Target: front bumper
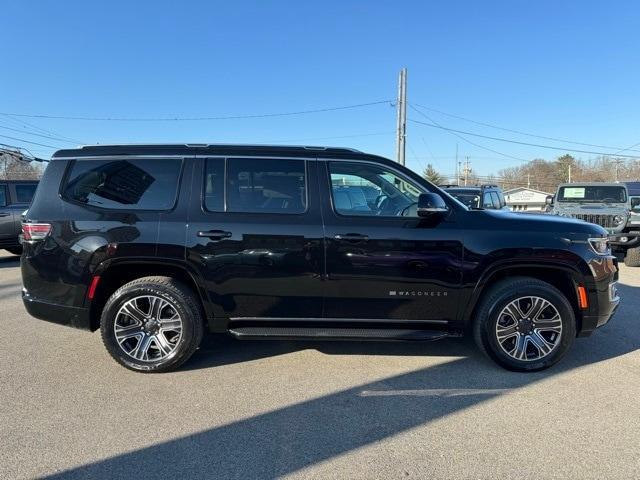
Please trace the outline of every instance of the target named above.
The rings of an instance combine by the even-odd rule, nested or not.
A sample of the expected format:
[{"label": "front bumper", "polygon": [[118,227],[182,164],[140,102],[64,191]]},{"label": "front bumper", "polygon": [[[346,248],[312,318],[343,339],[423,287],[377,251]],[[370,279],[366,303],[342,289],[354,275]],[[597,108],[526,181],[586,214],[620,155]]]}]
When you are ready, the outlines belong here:
[{"label": "front bumper", "polygon": [[29,295],[27,291],[23,288],[22,295],[24,305],[28,313],[32,316],[39,319],[84,330],[92,330],[91,326],[90,313],[88,308],[83,308],[60,305],[45,302],[35,299]]},{"label": "front bumper", "polygon": [[630,231],[626,232],[621,232],[608,235],[609,243],[613,248],[620,247],[624,247],[631,248],[640,245],[640,231]]},{"label": "front bumper", "polygon": [[601,260],[597,265],[598,269],[594,269],[595,265],[591,264],[592,270],[596,273],[594,285],[588,287],[589,307],[583,314],[579,334],[580,337],[589,336],[593,331],[609,322],[618,308],[621,300],[617,290],[618,274],[617,260],[613,257]]}]

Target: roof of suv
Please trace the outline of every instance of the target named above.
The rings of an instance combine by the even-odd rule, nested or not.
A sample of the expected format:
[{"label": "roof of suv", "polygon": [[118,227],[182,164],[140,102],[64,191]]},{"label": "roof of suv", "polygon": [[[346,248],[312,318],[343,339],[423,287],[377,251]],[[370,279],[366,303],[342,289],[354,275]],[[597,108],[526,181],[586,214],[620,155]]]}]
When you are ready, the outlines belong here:
[{"label": "roof of suv", "polygon": [[494,189],[496,190],[500,188],[495,185],[472,185],[468,186],[450,185],[439,185],[439,187],[448,190],[455,190],[463,192],[464,191],[474,191],[489,190]]},{"label": "roof of suv", "polygon": [[366,154],[357,150],[348,148],[313,146],[257,145],[217,144],[134,144],[122,145],[90,145],[72,149],[59,150],[53,154],[52,159],[61,158],[69,158],[131,155],[157,156],[172,155],[180,156],[203,155],[241,155],[264,156],[308,156],[312,154],[330,155],[337,158],[360,158],[364,156],[374,159],[383,158],[374,155]]}]

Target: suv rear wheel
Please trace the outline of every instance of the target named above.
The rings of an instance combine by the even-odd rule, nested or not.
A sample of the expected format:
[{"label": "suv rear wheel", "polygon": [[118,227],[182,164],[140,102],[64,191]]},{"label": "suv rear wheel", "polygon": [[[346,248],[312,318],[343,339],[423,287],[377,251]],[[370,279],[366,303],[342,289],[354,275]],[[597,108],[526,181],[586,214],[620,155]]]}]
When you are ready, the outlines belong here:
[{"label": "suv rear wheel", "polygon": [[576,335],[576,328],[574,311],[568,300],[558,289],[547,283],[533,278],[518,277],[501,281],[487,292],[478,309],[474,327],[475,341],[482,351],[504,368],[517,371],[535,371],[545,369],[557,363],[572,345]]},{"label": "suv rear wheel", "polygon": [[119,363],[127,368],[142,372],[166,372],[177,368],[191,357],[200,344],[203,334],[203,319],[198,301],[191,289],[174,279],[167,277],[144,277],[128,283],[120,288],[108,299],[101,316],[101,333],[104,344],[111,356]]}]

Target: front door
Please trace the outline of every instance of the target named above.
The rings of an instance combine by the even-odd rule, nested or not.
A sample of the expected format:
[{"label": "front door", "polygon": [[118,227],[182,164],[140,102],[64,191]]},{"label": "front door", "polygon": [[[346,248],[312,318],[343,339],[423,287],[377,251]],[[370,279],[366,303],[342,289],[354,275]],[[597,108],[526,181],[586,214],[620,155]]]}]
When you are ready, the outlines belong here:
[{"label": "front door", "polygon": [[322,242],[323,232],[320,211],[315,158],[197,158],[194,179],[187,238],[187,260],[199,270],[216,316],[226,319],[277,319],[318,318],[322,317],[324,251]]},{"label": "front door", "polygon": [[419,194],[427,191],[428,186],[409,178],[398,170],[373,163],[353,161],[319,161],[319,166],[324,170],[321,180],[322,201],[327,250],[327,284],[325,288],[325,318],[387,320],[422,320],[444,325],[455,320],[461,279],[462,233],[451,219],[445,219],[435,223],[418,218],[416,204]]}]

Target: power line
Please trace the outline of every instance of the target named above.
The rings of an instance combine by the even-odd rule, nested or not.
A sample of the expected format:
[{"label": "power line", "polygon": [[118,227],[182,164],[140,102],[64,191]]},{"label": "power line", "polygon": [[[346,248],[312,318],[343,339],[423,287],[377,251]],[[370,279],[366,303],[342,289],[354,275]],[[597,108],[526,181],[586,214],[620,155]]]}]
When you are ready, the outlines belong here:
[{"label": "power line", "polygon": [[40,146],[47,147],[58,150],[60,147],[44,144],[30,141],[14,137],[2,135],[0,135],[1,138],[5,138],[21,142]]},{"label": "power line", "polygon": [[[529,133],[518,130],[501,127],[489,123],[473,120],[462,116],[456,115],[415,103],[414,104],[415,106],[453,118],[465,121],[471,123],[495,129],[526,136],[565,143],[599,148],[614,149],[618,149],[621,151],[628,151],[639,145],[640,143],[635,144],[630,147],[621,149],[621,147],[608,146],[581,142],[546,136]],[[632,150],[635,151],[640,151],[640,150]]]},{"label": "power line", "polygon": [[28,131],[9,127],[0,124],[0,128],[26,134],[29,135],[36,136],[53,140],[60,142],[68,143],[72,144],[76,144],[76,142],[61,139],[51,136]]},{"label": "power line", "polygon": [[[614,155],[613,153],[574,149],[569,149],[561,147],[530,143],[497,137],[488,136],[471,132],[454,129],[431,123],[422,122],[411,118],[410,121],[427,126],[440,129],[451,132],[498,141],[515,144],[562,151],[599,155],[607,156]],[[616,155],[628,158],[639,159],[640,156],[634,155]]]},{"label": "power line", "polygon": [[397,133],[394,131],[390,131],[386,132],[378,132],[370,133],[354,134],[338,136],[318,137],[307,138],[303,138],[269,141],[269,143],[284,143],[291,142],[310,141],[321,140],[340,139],[353,138],[375,136],[391,135]]},{"label": "power line", "polygon": [[23,128],[27,127],[32,129],[38,132],[51,135],[56,137],[62,140],[69,141],[79,144],[84,144],[86,142],[65,136],[58,133],[52,130],[45,129],[21,119],[19,120],[10,116],[1,114],[5,121],[11,122],[11,125]]},{"label": "power line", "polygon": [[171,117],[163,118],[141,117],[96,117],[74,116],[66,116],[43,114],[27,114],[8,112],[0,112],[0,114],[14,117],[37,118],[68,120],[93,121],[120,121],[143,122],[182,121],[202,121],[225,120],[248,119],[290,116],[318,113],[359,108],[393,102],[390,100],[379,101],[341,106],[286,112],[258,114],[218,116],[204,117]]},{"label": "power line", "polygon": [[497,151],[483,145],[473,142],[465,137],[456,133],[457,131],[443,127],[430,117],[423,112],[419,110],[411,103],[408,104],[412,109],[432,122],[432,124],[429,124],[410,119],[409,120],[417,123],[421,123],[425,125],[433,126],[448,131],[453,135],[472,145],[490,152],[509,158],[524,162],[528,162],[529,160],[517,157]]}]

